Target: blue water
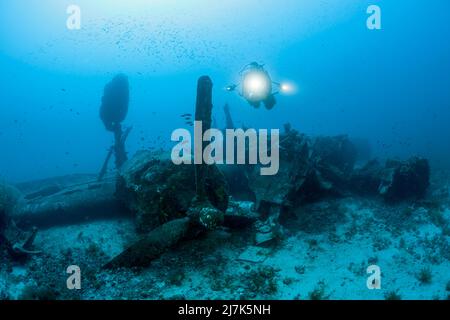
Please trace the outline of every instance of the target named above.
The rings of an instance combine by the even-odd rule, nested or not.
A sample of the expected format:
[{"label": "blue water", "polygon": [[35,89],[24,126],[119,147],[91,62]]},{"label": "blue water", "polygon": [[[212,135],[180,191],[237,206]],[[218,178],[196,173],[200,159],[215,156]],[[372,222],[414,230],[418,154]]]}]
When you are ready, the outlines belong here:
[{"label": "blue water", "polygon": [[[0,177],[15,182],[73,173],[98,172],[113,138],[104,128],[98,115],[104,85],[119,71],[128,74],[131,88],[130,112],[124,124],[134,126],[126,147],[131,155],[141,148],[158,147],[171,148],[170,135],[174,129],[186,126],[179,114],[193,112],[197,78],[206,73],[214,82],[214,115],[219,125],[224,126],[222,107],[228,101],[236,124],[259,128],[281,128],[286,121],[299,131],[312,135],[346,134],[370,140],[374,156],[405,158],[415,154],[431,159],[432,168],[449,167],[450,111],[450,51],[448,15],[450,2],[443,0],[416,1],[344,0],[337,1],[275,0],[218,1],[200,0],[171,1],[1,0],[0,5],[0,147]],[[292,82],[298,89],[295,94],[278,96],[278,105],[272,110],[254,109],[238,96],[225,91],[223,87],[237,80],[239,69],[251,61],[263,62],[275,80]],[[382,11],[382,30],[367,30],[367,8],[371,4],[378,4]],[[81,30],[68,30],[66,8],[71,3],[81,7]]]}]

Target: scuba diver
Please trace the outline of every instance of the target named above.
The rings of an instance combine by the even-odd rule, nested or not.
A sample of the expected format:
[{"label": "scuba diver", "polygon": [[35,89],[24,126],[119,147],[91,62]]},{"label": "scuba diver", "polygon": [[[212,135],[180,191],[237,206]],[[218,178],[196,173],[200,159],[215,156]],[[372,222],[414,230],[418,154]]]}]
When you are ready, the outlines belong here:
[{"label": "scuba diver", "polygon": [[99,176],[100,181],[106,173],[107,165],[112,154],[114,152],[115,156],[116,168],[119,169],[127,159],[127,154],[125,150],[125,141],[132,128],[128,128],[123,132],[121,123],[125,120],[128,112],[129,98],[129,87],[128,78],[123,74],[118,74],[105,86],[100,109],[100,117],[105,126],[106,130],[110,131],[114,133],[115,143],[110,149]]},{"label": "scuba diver", "polygon": [[[269,73],[265,70],[263,65],[256,62],[252,62],[247,65],[240,71],[239,75],[241,79],[241,91],[239,94],[252,106],[256,108],[260,107],[262,102],[268,110],[272,109],[277,102],[275,96],[279,92],[273,92],[273,85],[280,86],[280,84],[272,81]],[[236,90],[239,85],[237,84],[233,84],[226,87],[227,92],[232,92]]]}]

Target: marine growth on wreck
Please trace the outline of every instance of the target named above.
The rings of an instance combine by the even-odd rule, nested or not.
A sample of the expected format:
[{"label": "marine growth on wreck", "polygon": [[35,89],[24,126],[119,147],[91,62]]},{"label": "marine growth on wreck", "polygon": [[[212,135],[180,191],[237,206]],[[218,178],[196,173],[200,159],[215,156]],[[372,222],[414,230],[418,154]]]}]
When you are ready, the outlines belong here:
[{"label": "marine growth on wreck", "polygon": [[384,2],[380,5],[350,0],[338,2],[294,1],[206,1],[113,3],[106,9],[88,0],[75,1],[68,9],[46,0],[40,4],[6,0],[0,4],[0,24],[8,25],[8,32],[1,29],[0,58],[1,80],[0,137],[0,300],[337,300],[449,299],[450,295],[450,154],[448,148],[450,46],[436,39],[448,38],[439,16],[450,4],[411,4],[410,16],[422,18],[420,33],[412,19],[385,25],[377,19],[386,13],[389,22],[402,15],[399,4]]}]

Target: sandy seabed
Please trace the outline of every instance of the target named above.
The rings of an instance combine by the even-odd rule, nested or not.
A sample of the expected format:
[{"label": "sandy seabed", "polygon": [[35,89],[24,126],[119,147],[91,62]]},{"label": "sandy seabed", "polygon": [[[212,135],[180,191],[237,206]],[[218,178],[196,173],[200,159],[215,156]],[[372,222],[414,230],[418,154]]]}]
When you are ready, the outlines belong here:
[{"label": "sandy seabed", "polygon": [[[52,227],[39,232],[34,244],[44,252],[33,257],[21,265],[9,265],[1,270],[0,287],[2,299],[289,299],[448,299],[450,295],[450,236],[449,231],[450,211],[449,207],[438,213],[416,204],[389,206],[378,201],[356,198],[342,198],[322,201],[305,207],[296,215],[286,220],[284,238],[263,248],[255,246],[253,228],[238,230],[222,228],[211,232],[198,239],[184,242],[155,260],[145,269],[103,270],[102,265],[137,239],[133,221],[128,219],[91,221],[76,225]],[[77,265],[81,267],[82,290],[68,290],[66,268],[70,265]],[[378,265],[381,269],[381,290],[369,290],[366,283],[369,276],[366,268],[371,265]]]}]

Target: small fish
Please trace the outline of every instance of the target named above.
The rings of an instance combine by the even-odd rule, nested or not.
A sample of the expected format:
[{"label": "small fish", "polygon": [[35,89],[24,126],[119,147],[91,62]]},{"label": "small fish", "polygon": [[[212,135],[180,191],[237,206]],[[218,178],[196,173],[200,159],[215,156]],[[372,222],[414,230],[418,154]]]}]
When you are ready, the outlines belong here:
[{"label": "small fish", "polygon": [[61,91],[66,92],[66,89],[65,88],[61,88]]},{"label": "small fish", "polygon": [[189,121],[185,123],[189,125],[189,126],[193,126],[193,122],[192,121]]},{"label": "small fish", "polygon": [[186,118],[191,118],[192,116],[192,114],[188,113],[181,115],[181,117]]}]

